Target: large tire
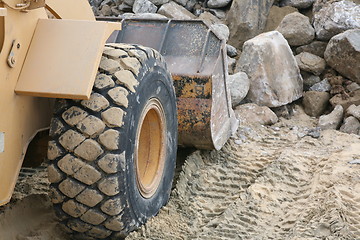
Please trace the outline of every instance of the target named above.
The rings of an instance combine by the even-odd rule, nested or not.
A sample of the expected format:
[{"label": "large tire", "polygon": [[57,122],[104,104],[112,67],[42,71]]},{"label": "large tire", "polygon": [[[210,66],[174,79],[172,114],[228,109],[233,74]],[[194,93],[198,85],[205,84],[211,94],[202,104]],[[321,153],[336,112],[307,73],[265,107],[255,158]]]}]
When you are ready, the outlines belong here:
[{"label": "large tire", "polygon": [[90,100],[58,100],[50,130],[51,141],[49,142],[48,155],[50,162],[48,173],[51,184],[50,195],[56,211],[64,228],[73,238],[88,239],[121,238],[144,223],[149,218],[157,214],[160,208],[167,202],[169,197],[175,168],[177,141],[177,120],[176,99],[171,77],[161,56],[152,49],[135,45],[111,44],[106,46]]}]

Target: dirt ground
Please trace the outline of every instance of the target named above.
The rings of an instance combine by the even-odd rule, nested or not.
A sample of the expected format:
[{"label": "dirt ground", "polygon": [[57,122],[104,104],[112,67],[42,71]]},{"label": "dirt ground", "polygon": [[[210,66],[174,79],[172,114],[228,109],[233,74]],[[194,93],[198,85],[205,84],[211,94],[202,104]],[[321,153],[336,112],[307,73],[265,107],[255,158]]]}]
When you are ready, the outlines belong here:
[{"label": "dirt ground", "polygon": [[[160,213],[139,230],[130,234],[126,239],[244,239],[249,240],[272,239],[310,240],[317,239],[337,240],[344,239],[352,240],[360,238],[360,136],[346,134],[331,130],[319,132],[315,127],[317,121],[303,113],[301,108],[297,107],[294,115],[290,120],[282,119],[276,124],[272,126],[251,125],[243,124],[221,151],[196,151],[189,155],[181,166],[169,203]],[[35,171],[24,169],[22,176],[18,182],[12,203],[0,208],[0,240],[63,240],[68,239],[59,229],[47,193],[46,171],[42,169]]]}]

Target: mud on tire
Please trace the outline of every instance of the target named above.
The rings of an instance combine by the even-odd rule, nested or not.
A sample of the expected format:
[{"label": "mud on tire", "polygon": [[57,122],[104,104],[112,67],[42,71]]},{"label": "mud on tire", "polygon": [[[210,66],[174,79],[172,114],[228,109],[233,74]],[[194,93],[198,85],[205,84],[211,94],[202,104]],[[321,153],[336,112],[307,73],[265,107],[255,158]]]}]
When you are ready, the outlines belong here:
[{"label": "mud on tire", "polygon": [[73,238],[86,239],[120,238],[141,225],[150,217],[155,215],[164,204],[168,201],[175,167],[177,139],[176,99],[170,75],[162,58],[155,50],[135,45],[109,44],[105,48],[90,100],[57,100],[50,130],[51,139],[48,149],[48,158],[50,162],[48,173],[51,184],[50,195],[56,211],[64,228]]}]

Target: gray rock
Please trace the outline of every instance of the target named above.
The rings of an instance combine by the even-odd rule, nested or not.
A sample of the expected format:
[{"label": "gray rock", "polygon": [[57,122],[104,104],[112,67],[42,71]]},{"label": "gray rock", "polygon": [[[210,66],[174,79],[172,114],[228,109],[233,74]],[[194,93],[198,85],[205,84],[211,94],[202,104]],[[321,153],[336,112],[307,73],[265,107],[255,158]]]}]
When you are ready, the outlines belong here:
[{"label": "gray rock", "polygon": [[230,33],[229,28],[228,29],[227,25],[223,24],[214,24],[210,26],[210,29],[221,39],[225,39],[223,40],[228,41]]},{"label": "gray rock", "polygon": [[148,0],[135,0],[134,4],[133,5],[133,11],[135,14],[140,13],[156,13],[157,9],[156,5],[151,2]]},{"label": "gray rock", "polygon": [[238,55],[237,50],[236,48],[228,44],[226,46],[227,51],[227,55],[230,57],[236,57]]},{"label": "gray rock", "polygon": [[333,107],[337,105],[342,105],[344,109],[347,109],[350,105],[354,104],[355,105],[360,105],[360,90],[353,91],[349,98],[345,98],[340,94],[338,94],[334,96],[330,99],[330,102]]},{"label": "gray rock", "polygon": [[342,125],[339,130],[342,132],[350,134],[359,134],[360,127],[360,123],[359,120],[352,116],[351,116],[344,119],[344,123]]},{"label": "gray rock", "polygon": [[289,6],[281,7],[275,5],[271,7],[269,14],[264,31],[265,32],[272,31],[276,29],[279,25],[285,16],[291,13],[299,11],[297,9]]},{"label": "gray rock", "polygon": [[264,106],[259,106],[255,104],[251,103],[240,105],[239,106],[235,108],[235,114],[239,120],[240,124],[247,123],[257,123],[263,125],[271,125],[277,122],[278,118],[274,112],[269,108]]},{"label": "gray rock", "polygon": [[304,90],[306,90],[306,91],[310,89],[310,87],[311,87],[315,84],[320,82],[321,81],[320,77],[312,74],[303,74],[303,71],[302,73],[304,86]]},{"label": "gray rock", "polygon": [[296,48],[296,54],[300,54],[302,52],[307,52],[318,56],[323,58],[324,57],[324,53],[327,46],[327,42],[318,41],[314,41],[309,44],[302,46]]},{"label": "gray rock", "polygon": [[188,0],[188,1],[185,7],[188,11],[193,12],[195,7],[198,3],[197,0]]},{"label": "gray rock", "polygon": [[238,72],[238,73],[229,76],[228,79],[228,87],[230,91],[231,95],[232,105],[234,107],[238,106],[240,103],[246,96],[249,90],[250,84],[249,78],[248,77],[246,73],[242,72]]},{"label": "gray rock", "polygon": [[150,0],[150,2],[151,2],[157,6],[160,6],[169,2],[171,0]]},{"label": "gray rock", "polygon": [[303,102],[304,110],[306,114],[313,117],[317,117],[324,113],[329,104],[330,94],[326,92],[309,91],[304,93],[303,98]]},{"label": "gray rock", "polygon": [[270,9],[273,4],[274,0],[233,0],[232,4],[228,13],[226,20],[230,30],[230,36],[229,43],[235,47],[240,49],[243,43],[247,40],[257,35],[262,32],[265,27],[268,14],[269,14]]},{"label": "gray rock", "polygon": [[285,39],[280,33],[276,31],[264,33],[252,39],[245,42],[241,56],[237,64],[240,68],[237,70],[243,71],[247,74],[250,80],[250,89],[247,98],[248,100],[257,104],[272,107],[278,107],[292,102],[298,99],[302,96],[303,82],[298,66],[290,48]]},{"label": "gray rock", "polygon": [[134,6],[133,5],[135,1],[136,0],[123,0],[123,4],[124,3],[130,6]]},{"label": "gray rock", "polygon": [[315,13],[314,18],[314,23],[313,23],[316,33],[317,39],[322,40],[328,40],[332,37],[340,33],[350,29],[360,28],[360,6],[352,2],[348,1],[338,1],[336,2],[332,2],[325,5],[319,11]]},{"label": "gray rock", "polygon": [[210,8],[221,8],[226,6],[232,1],[230,0],[210,0],[207,2],[207,6]]},{"label": "gray rock", "polygon": [[100,10],[100,14],[103,16],[110,16],[112,15],[112,11],[110,6],[108,5],[103,5]]},{"label": "gray rock", "polygon": [[300,69],[304,71],[312,73],[318,76],[325,70],[326,64],[325,60],[322,58],[310,53],[304,52],[301,53],[295,56],[295,58]]},{"label": "gray rock", "polygon": [[[359,67],[360,59],[360,29],[356,29],[352,30],[347,30],[346,32],[339,34],[335,36],[330,40],[325,52],[325,58],[328,64],[337,71],[344,76],[350,79],[355,82],[360,83],[360,65]],[[360,15],[359,18],[360,21]]]},{"label": "gray rock", "polygon": [[346,116],[352,116],[358,119],[359,121],[360,119],[360,105],[357,106],[353,104],[349,106],[346,110]]},{"label": "gray rock", "polygon": [[122,18],[126,18],[128,19],[132,18],[139,19],[166,19],[168,18],[160,14],[154,13],[140,13],[136,14],[130,13],[125,13],[121,15]]},{"label": "gray rock", "polygon": [[328,80],[328,79],[324,78],[326,79],[324,79],[318,83],[314,84],[311,88],[310,86],[310,91],[327,92],[329,92],[331,90],[331,86]]},{"label": "gray rock", "polygon": [[132,11],[132,6],[129,5],[124,2],[122,3],[118,6],[118,9],[123,12],[128,12]]},{"label": "gray rock", "polygon": [[334,130],[338,129],[342,121],[344,113],[344,110],[342,106],[341,105],[337,105],[331,113],[327,115],[324,115],[320,116],[318,124],[318,127],[322,130],[330,129],[334,129]]},{"label": "gray rock", "polygon": [[315,31],[311,25],[308,17],[296,12],[289,14],[285,16],[279,25],[276,29],[278,31],[285,37],[288,42],[290,46],[298,46],[307,44],[311,42],[315,37]]},{"label": "gray rock", "polygon": [[175,2],[184,7],[185,7],[188,1],[189,0],[174,0],[174,2]]},{"label": "gray rock", "polygon": [[206,12],[201,13],[199,17],[200,20],[202,20],[209,25],[216,24],[221,24],[221,20],[219,19],[214,15],[209,12],[205,11]]},{"label": "gray rock", "polygon": [[216,16],[216,17],[220,19],[224,19],[226,18],[226,14],[227,12],[223,10],[219,9],[209,9],[209,12]]},{"label": "gray rock", "polygon": [[360,85],[354,82],[346,86],[346,89],[350,92],[356,91],[356,90],[360,89]]},{"label": "gray rock", "polygon": [[289,6],[301,9],[307,8],[311,6],[312,6],[315,1],[316,0],[282,0],[280,5],[283,6]]},{"label": "gray rock", "polygon": [[170,2],[163,5],[159,8],[158,13],[159,14],[163,15],[169,18],[172,18],[182,20],[189,20],[197,18],[194,15],[185,8],[174,2]]},{"label": "gray rock", "polygon": [[228,73],[230,74],[234,74],[235,67],[236,65],[236,59],[229,57],[228,58]]}]

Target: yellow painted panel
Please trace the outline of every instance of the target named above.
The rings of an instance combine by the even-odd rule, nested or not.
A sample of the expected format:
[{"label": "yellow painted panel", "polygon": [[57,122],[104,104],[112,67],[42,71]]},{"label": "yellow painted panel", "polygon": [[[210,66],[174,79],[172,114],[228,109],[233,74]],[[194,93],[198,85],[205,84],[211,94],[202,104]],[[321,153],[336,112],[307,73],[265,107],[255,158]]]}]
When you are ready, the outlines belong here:
[{"label": "yellow painted panel", "polygon": [[48,9],[58,18],[65,19],[90,20],[95,20],[95,17],[91,8],[88,1],[86,0],[46,0],[46,4]]},{"label": "yellow painted panel", "polygon": [[114,30],[120,30],[121,25],[117,23],[111,23],[91,21],[69,20],[60,20],[40,19],[37,26],[15,90],[17,94],[34,96],[79,99],[85,99],[89,98],[101,58],[104,45],[107,39]]}]

